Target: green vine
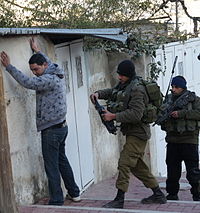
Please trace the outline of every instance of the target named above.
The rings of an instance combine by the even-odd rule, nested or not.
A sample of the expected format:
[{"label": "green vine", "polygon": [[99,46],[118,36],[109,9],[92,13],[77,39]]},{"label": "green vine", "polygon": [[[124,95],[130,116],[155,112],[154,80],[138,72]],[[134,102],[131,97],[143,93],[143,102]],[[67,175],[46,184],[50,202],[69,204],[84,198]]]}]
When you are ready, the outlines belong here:
[{"label": "green vine", "polygon": [[[129,34],[126,44],[122,44],[121,42],[115,42],[107,40],[91,38],[86,38],[85,42],[84,43],[84,49],[85,51],[95,49],[102,49],[102,48],[107,52],[113,52],[126,53],[130,55],[133,60],[134,60],[145,54],[155,59],[156,55],[156,49],[158,49],[161,43],[160,42],[162,41],[154,41],[154,43],[152,43],[152,38],[151,40],[146,38],[147,39],[142,38],[141,34],[135,34],[137,33],[133,34]],[[160,64],[160,62],[155,63],[153,62],[148,65],[150,78],[154,80],[157,80],[159,76],[160,72],[162,72]]]},{"label": "green vine", "polygon": [[148,64],[149,72],[149,78],[150,80],[154,80],[156,81],[159,77],[160,73],[164,73],[163,72],[161,68],[161,62],[159,61],[157,62],[153,62]]},{"label": "green vine", "polygon": [[[146,34],[139,31],[135,32],[137,33],[133,33],[129,34],[128,38],[126,43],[124,44],[120,42],[115,42],[113,41],[94,38],[86,38],[84,45],[84,50],[99,49],[103,49],[107,52],[113,52],[126,53],[130,55],[133,60],[134,60],[145,54],[146,55],[151,57],[153,62],[149,63],[148,66],[149,77],[153,80],[157,80],[159,76],[160,73],[165,74],[166,70],[166,55],[165,48],[164,44],[175,41],[179,41],[184,42],[189,38],[193,37],[193,35],[186,34],[180,33],[172,34],[168,36],[164,36],[163,34],[159,34],[159,33],[153,35],[148,32]],[[154,62],[156,57],[156,50],[160,47],[161,47],[163,52],[163,70],[161,67],[161,62]]]}]

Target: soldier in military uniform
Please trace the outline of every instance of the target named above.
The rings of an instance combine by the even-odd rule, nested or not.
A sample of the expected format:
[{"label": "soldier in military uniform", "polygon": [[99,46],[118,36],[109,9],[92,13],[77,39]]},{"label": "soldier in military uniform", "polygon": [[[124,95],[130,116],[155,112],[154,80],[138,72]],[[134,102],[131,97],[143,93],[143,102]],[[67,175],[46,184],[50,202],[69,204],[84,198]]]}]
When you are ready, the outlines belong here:
[{"label": "soldier in military uniform", "polygon": [[[186,85],[187,82],[183,76],[177,76],[172,79],[171,86],[172,87],[171,92],[166,99],[167,101],[163,104],[162,108],[163,112],[166,112],[170,106],[174,105],[174,109],[170,113],[167,119],[161,122],[161,129],[166,131],[166,140],[167,144],[166,157],[167,171],[166,190],[168,194],[167,197],[168,200],[178,200],[178,192],[180,187],[179,182],[181,175],[182,165],[182,161],[184,161],[186,167],[187,175],[186,177],[189,182],[191,186],[191,192],[194,201],[200,201],[199,186],[198,176],[200,175],[195,171],[199,171],[199,155],[198,142],[200,122],[200,98],[193,92],[188,91]],[[183,97],[185,95],[181,101],[181,96]]]},{"label": "soldier in military uniform", "polygon": [[143,117],[146,106],[149,101],[144,85],[140,84],[135,72],[135,67],[131,60],[123,60],[118,66],[117,70],[119,82],[114,88],[100,90],[89,96],[94,104],[96,98],[108,100],[108,107],[103,117],[105,121],[115,120],[121,123],[121,131],[126,137],[126,142],[120,155],[118,166],[119,174],[116,183],[116,187],[118,190],[117,194],[114,200],[104,205],[103,207],[110,208],[123,208],[125,193],[128,189],[130,174],[131,173],[140,180],[141,180],[146,187],[152,189],[153,193],[150,197],[142,199],[142,204],[159,203],[161,204],[166,203],[166,198],[162,191],[160,190],[159,185],[155,178],[151,173],[148,167],[144,162],[143,157],[147,141],[150,137],[150,127],[148,123],[143,122]]}]

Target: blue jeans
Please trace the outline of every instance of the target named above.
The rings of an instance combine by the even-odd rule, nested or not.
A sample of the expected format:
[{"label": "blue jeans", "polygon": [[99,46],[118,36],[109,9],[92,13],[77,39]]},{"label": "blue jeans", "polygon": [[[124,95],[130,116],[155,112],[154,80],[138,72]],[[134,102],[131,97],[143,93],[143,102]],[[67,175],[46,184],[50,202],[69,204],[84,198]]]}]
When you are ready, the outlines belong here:
[{"label": "blue jeans", "polygon": [[80,191],[76,183],[75,182],[73,172],[69,162],[65,154],[65,140],[67,136],[68,132],[68,128],[66,125],[65,127],[59,128],[51,128],[51,127],[41,131],[42,139],[42,151],[44,162],[45,169],[48,180],[49,192],[50,196],[49,205],[62,205],[64,202],[63,192],[61,186],[61,176],[62,178],[65,186],[68,191],[68,193],[71,197],[75,197],[79,196]]}]

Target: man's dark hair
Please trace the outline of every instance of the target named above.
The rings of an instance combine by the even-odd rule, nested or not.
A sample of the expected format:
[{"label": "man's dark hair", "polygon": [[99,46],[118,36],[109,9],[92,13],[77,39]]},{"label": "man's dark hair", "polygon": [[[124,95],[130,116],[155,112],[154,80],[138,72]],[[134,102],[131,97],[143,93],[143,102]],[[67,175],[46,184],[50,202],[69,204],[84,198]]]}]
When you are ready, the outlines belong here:
[{"label": "man's dark hair", "polygon": [[47,61],[44,56],[38,53],[37,53],[33,55],[32,55],[30,59],[29,60],[29,64],[33,64],[42,65],[46,62],[47,62]]}]

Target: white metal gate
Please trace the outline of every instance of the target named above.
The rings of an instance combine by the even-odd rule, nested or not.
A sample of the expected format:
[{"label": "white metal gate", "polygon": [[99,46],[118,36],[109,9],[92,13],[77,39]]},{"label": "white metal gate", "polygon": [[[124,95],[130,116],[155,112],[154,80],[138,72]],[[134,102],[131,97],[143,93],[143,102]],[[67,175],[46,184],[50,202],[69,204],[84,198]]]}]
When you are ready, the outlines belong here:
[{"label": "white metal gate", "polygon": [[[187,86],[190,91],[195,91],[197,95],[200,95],[200,62],[197,58],[200,52],[200,38],[194,38],[196,39],[191,39],[183,43],[177,42],[167,44],[164,49],[158,49],[157,54],[156,61],[161,61],[161,67],[164,71],[164,67],[166,67],[166,71],[165,74],[160,76],[158,82],[164,95],[165,95],[169,82],[171,76],[171,72],[175,56],[178,56],[177,64],[176,64],[174,76],[178,75],[182,75],[186,78],[187,82]],[[153,136],[150,142],[154,145],[150,147],[152,156],[151,158],[152,170],[155,175],[160,176],[166,176],[167,172],[166,170],[165,157],[165,149],[166,145],[165,138],[165,132],[161,131],[159,126],[157,126],[152,128]]]},{"label": "white metal gate", "polygon": [[69,133],[66,142],[66,150],[67,156],[73,169],[76,181],[82,191],[84,189],[94,180],[93,167],[92,148],[90,124],[88,108],[88,94],[86,74],[84,59],[82,48],[82,42],[78,41],[77,42],[60,44],[56,46],[57,63],[64,69],[66,77],[67,93],[67,121],[69,129]]}]

